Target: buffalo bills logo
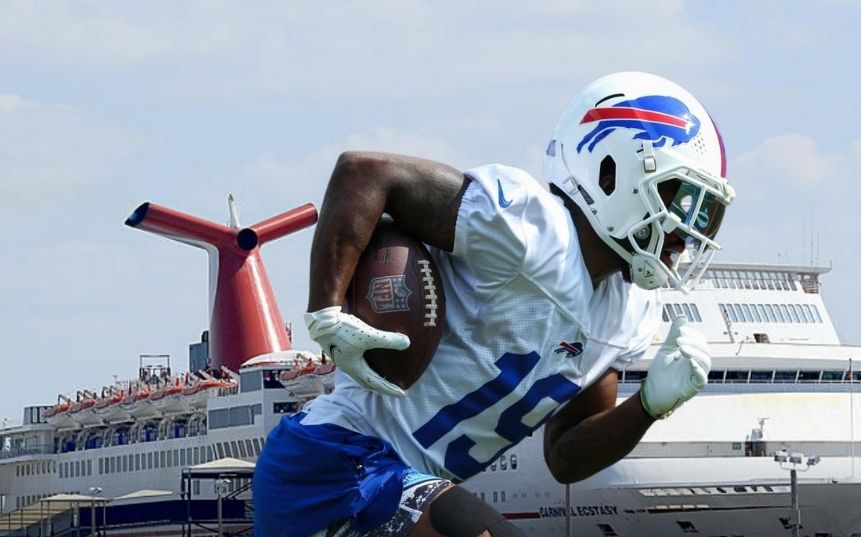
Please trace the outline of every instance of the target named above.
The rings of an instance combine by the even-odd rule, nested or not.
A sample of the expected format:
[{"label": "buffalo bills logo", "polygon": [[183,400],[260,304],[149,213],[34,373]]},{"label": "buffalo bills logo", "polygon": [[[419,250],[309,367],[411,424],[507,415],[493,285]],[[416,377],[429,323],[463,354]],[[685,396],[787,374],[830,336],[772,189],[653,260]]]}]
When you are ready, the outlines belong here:
[{"label": "buffalo bills logo", "polygon": [[572,358],[577,356],[581,354],[583,350],[583,342],[577,341],[570,343],[564,341],[560,343],[558,348],[554,350],[554,354],[560,354],[564,353],[566,358]]},{"label": "buffalo bills logo", "polygon": [[667,96],[645,96],[639,98],[620,102],[612,106],[589,109],[579,123],[584,124],[597,122],[596,126],[577,145],[578,154],[587,145],[590,153],[598,143],[618,128],[631,129],[639,132],[632,138],[638,140],[649,140],[653,142],[654,147],[662,147],[669,139],[672,146],[689,142],[698,134],[700,127],[700,120],[694,116],[683,102],[675,98]]},{"label": "buffalo bills logo", "polygon": [[403,274],[398,276],[387,276],[374,278],[370,281],[368,293],[365,297],[370,303],[376,313],[384,313],[409,310],[408,299],[412,291],[407,287]]}]

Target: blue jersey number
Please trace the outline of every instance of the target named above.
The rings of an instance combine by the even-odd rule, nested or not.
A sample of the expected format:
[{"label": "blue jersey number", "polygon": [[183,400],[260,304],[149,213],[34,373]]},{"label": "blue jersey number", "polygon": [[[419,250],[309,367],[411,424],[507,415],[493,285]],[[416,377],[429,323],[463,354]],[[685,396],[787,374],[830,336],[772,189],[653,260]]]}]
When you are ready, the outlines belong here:
[{"label": "blue jersey number", "polygon": [[[449,443],[446,449],[444,465],[450,472],[464,479],[476,474],[510,447],[542,425],[549,415],[549,411],[536,425],[530,427],[522,422],[524,416],[534,409],[544,397],[549,397],[561,404],[575,395],[579,390],[579,386],[558,372],[535,381],[521,399],[508,406],[499,416],[495,430],[498,436],[504,440],[502,448],[485,460],[476,460],[468,451],[477,443],[467,435],[461,435]],[[500,371],[497,376],[460,400],[439,410],[435,416],[412,434],[424,448],[428,448],[463,421],[479,414],[511,393],[537,365],[540,357],[536,352],[525,354],[506,353],[494,363]]]}]

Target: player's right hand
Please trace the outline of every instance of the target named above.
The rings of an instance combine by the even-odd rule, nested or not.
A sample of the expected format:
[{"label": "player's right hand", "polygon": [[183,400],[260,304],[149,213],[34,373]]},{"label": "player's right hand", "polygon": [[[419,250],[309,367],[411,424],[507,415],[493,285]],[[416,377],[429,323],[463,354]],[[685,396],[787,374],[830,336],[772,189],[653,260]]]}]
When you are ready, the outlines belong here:
[{"label": "player's right hand", "polygon": [[400,397],[405,395],[404,390],[374,372],[363,357],[365,351],[377,348],[400,350],[406,349],[410,343],[409,338],[404,334],[379,330],[368,325],[355,316],[341,312],[341,306],[333,306],[313,312],[305,313],[304,318],[311,337],[320,345],[324,354],[331,357],[337,367],[366,389],[386,395]]},{"label": "player's right hand", "polygon": [[642,382],[640,391],[641,401],[644,409],[652,418],[661,419],[668,417],[673,411],[695,395],[707,384],[708,376],[711,366],[710,350],[705,335],[687,324],[689,320],[681,314],[675,318],[665,341],[659,349],[648,371],[646,379]]}]

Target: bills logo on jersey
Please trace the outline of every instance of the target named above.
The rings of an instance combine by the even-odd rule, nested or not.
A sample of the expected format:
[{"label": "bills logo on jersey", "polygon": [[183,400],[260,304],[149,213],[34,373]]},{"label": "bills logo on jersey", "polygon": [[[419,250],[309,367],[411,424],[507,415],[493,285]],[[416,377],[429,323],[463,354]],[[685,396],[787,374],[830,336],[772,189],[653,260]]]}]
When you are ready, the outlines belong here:
[{"label": "bills logo on jersey", "polygon": [[412,292],[405,283],[403,274],[398,276],[386,276],[374,278],[369,282],[369,290],[366,298],[370,303],[376,313],[384,313],[409,310],[408,298]]},{"label": "bills logo on jersey", "polygon": [[583,349],[583,343],[579,341],[571,342],[562,341],[559,345],[559,347],[554,350],[554,354],[560,354],[564,353],[564,357],[569,358],[577,357],[582,353]]},{"label": "bills logo on jersey", "polygon": [[673,146],[689,142],[699,133],[700,121],[681,100],[672,97],[655,95],[628,100],[606,107],[598,107],[588,110],[582,119],[580,125],[598,122],[594,129],[584,136],[577,146],[578,153],[588,144],[587,148],[590,153],[598,143],[618,128],[631,129],[638,132],[632,138],[638,140],[649,140],[653,142],[654,147],[662,147],[669,139]]}]

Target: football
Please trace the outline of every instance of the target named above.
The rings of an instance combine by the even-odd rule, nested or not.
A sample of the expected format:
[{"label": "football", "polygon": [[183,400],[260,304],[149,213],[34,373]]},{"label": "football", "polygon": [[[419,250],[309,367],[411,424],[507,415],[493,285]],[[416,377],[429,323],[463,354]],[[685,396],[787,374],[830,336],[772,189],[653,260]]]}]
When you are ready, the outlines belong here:
[{"label": "football", "polygon": [[430,362],[439,344],[444,328],[445,297],[437,268],[426,247],[420,242],[411,238],[398,229],[393,222],[384,220],[377,227],[368,245],[359,260],[345,298],[344,311],[356,316],[371,326],[381,330],[403,333],[410,338],[410,346],[402,351],[374,349],[365,352],[364,357],[373,370],[394,384],[406,389],[416,382]]}]

